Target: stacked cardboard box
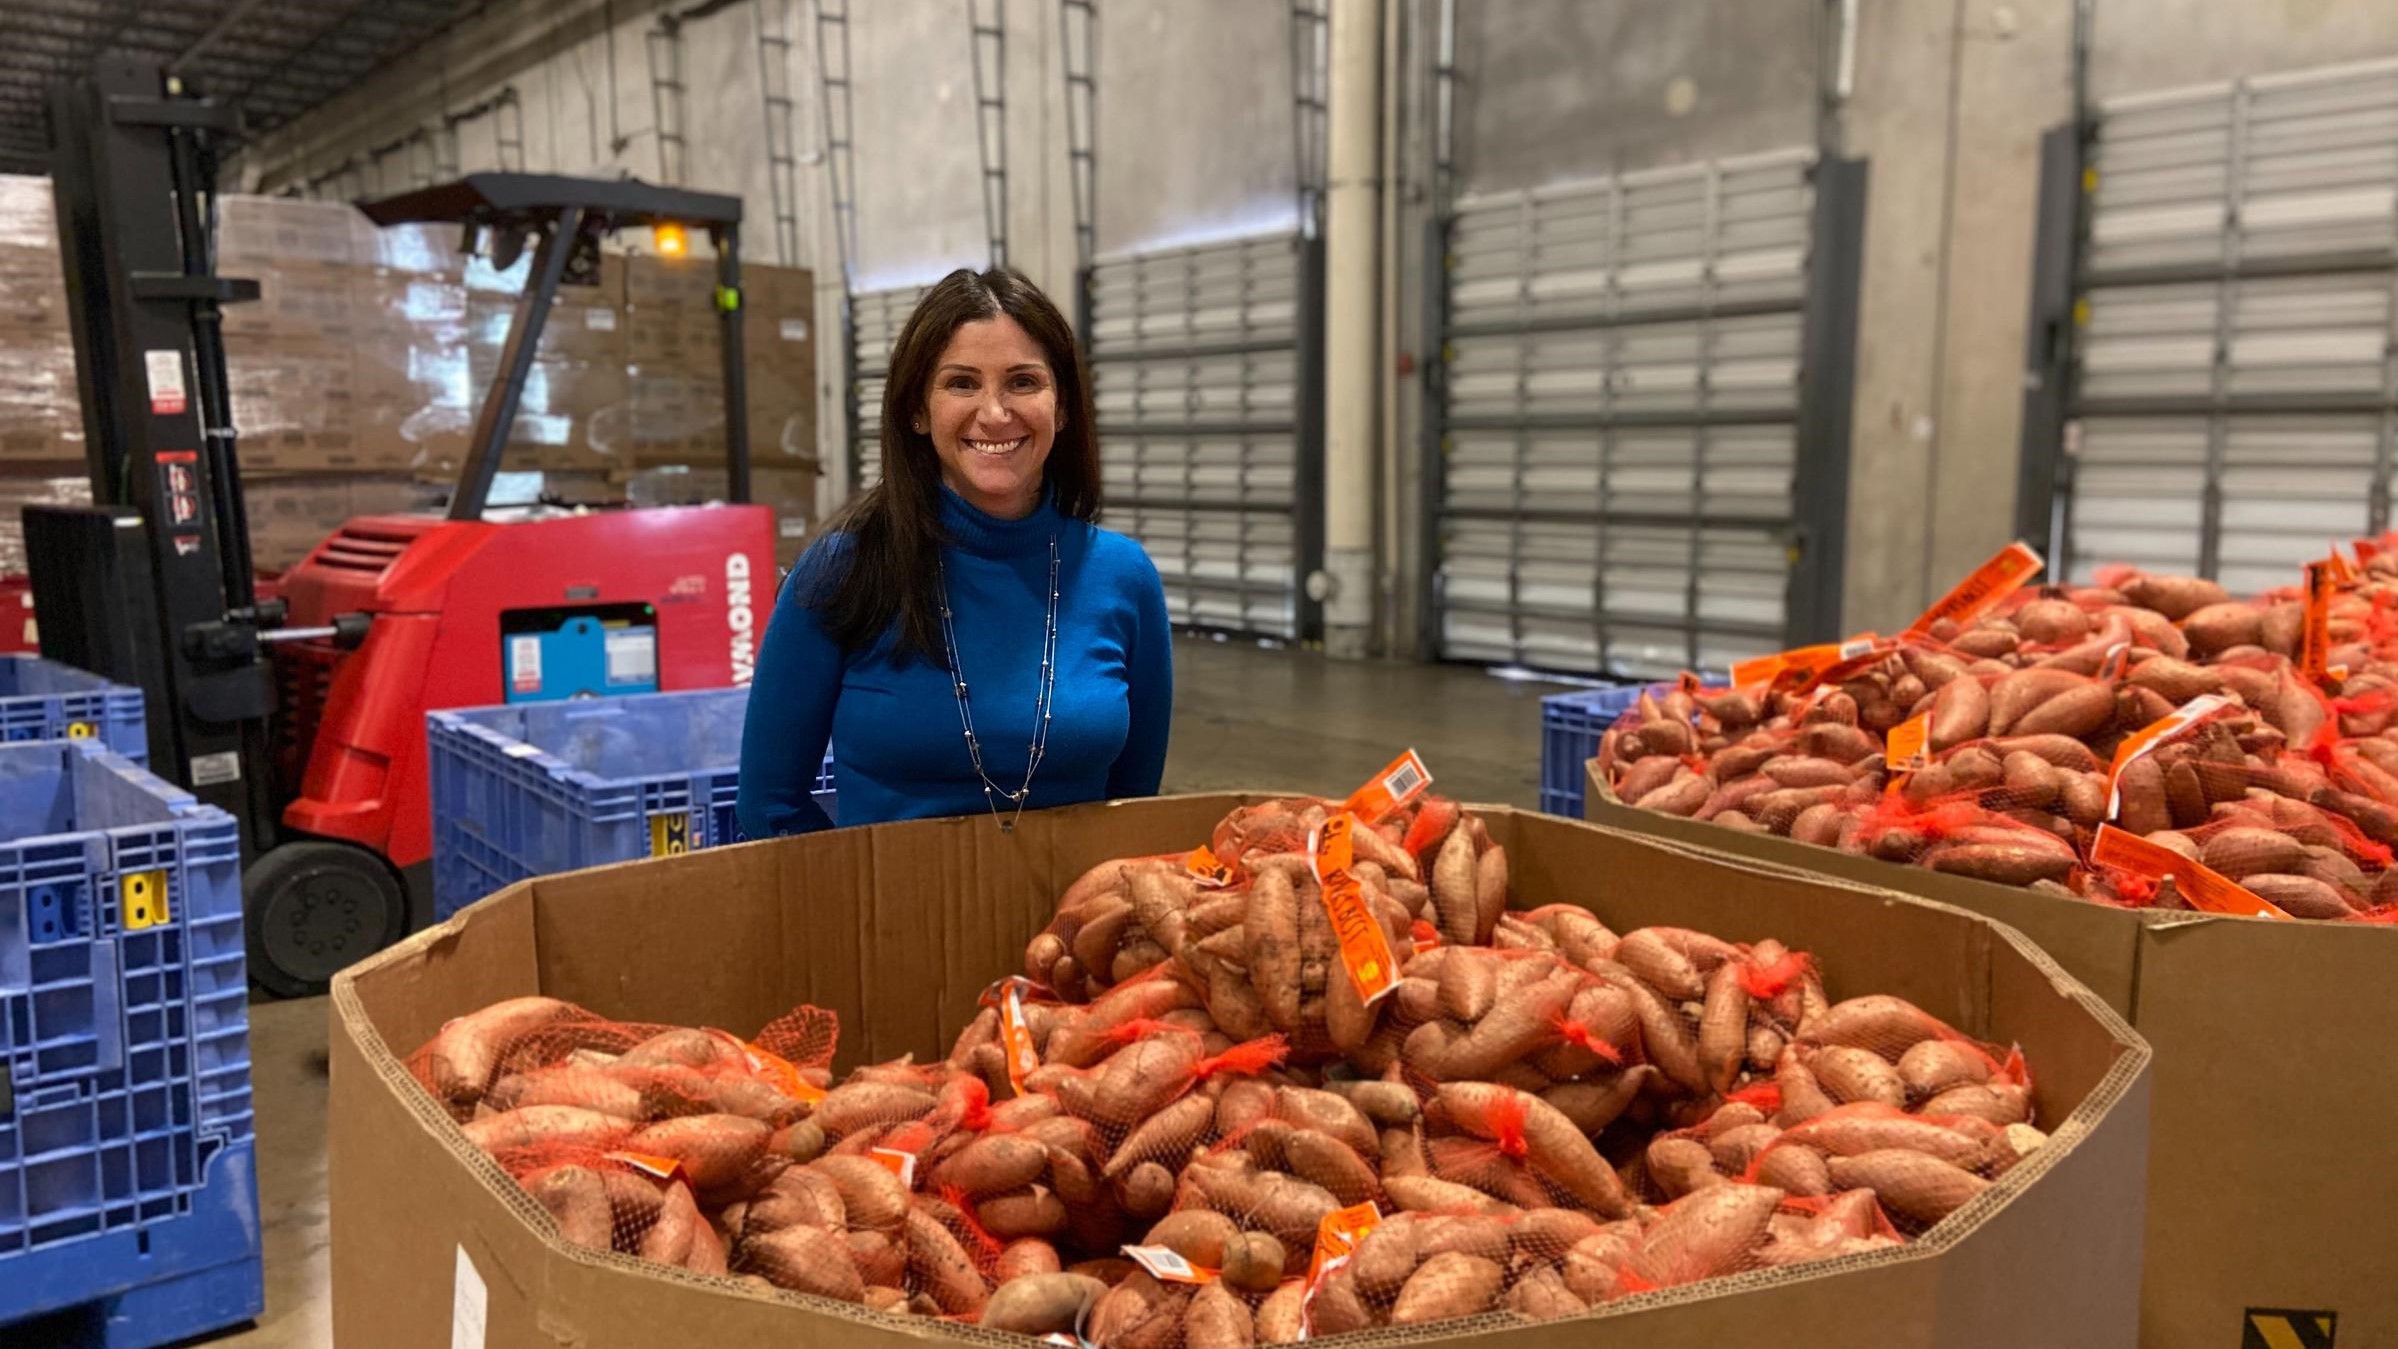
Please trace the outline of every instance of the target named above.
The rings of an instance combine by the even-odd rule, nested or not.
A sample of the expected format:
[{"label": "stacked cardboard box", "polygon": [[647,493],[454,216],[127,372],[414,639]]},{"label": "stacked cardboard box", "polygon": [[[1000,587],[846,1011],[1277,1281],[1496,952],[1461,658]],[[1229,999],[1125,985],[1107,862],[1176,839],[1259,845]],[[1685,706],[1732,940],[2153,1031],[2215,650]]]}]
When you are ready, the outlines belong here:
[{"label": "stacked cardboard box", "polygon": [[[456,231],[432,225],[377,229],[345,203],[233,196],[220,201],[220,271],[260,281],[261,300],[225,310],[228,377],[259,566],[285,568],[353,512],[420,508],[456,477],[485,395],[498,374],[531,256],[504,271],[458,253]],[[546,322],[501,467],[571,484],[576,501],[621,501],[636,470],[690,465],[723,489],[723,399],[712,257],[667,261],[608,254],[593,285],[563,287]],[[48,180],[0,175],[0,473],[37,485],[82,472],[82,419]],[[758,499],[775,505],[791,552],[811,533],[816,514],[814,284],[808,271],[751,266],[744,275],[744,312],[753,460],[759,465]],[[24,565],[14,497],[47,489],[0,484],[0,575]]]}]

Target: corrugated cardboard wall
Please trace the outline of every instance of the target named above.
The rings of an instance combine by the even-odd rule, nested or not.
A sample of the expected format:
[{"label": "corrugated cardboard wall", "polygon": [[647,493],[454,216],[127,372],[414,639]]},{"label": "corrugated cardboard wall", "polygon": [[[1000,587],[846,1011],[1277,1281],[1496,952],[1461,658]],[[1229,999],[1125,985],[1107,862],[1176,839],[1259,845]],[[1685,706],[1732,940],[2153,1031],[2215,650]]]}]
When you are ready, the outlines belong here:
[{"label": "corrugated cardboard wall", "polygon": [[[455,232],[430,225],[379,230],[342,203],[231,195],[220,205],[220,272],[259,280],[262,300],[228,308],[225,323],[233,409],[258,566],[288,568],[350,514],[431,509],[444,499],[498,360],[531,259],[504,273],[457,253]],[[609,255],[597,286],[564,289],[547,323],[502,469],[542,471],[544,491],[573,501],[659,503],[705,500],[723,489],[723,399],[712,259]],[[83,430],[48,179],[0,175],[0,576],[25,571],[19,505],[74,498],[83,488]],[[814,533],[818,476],[812,278],[808,271],[745,264],[743,318],[755,498],[777,509],[781,560],[787,564]]]}]

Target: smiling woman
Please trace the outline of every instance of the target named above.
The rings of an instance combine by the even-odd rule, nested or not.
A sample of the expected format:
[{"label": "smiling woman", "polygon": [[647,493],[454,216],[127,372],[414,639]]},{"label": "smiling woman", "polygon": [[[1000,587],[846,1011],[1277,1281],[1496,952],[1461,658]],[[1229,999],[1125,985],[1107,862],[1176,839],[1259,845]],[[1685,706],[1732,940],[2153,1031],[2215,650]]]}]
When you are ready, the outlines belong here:
[{"label": "smiling woman", "polygon": [[1156,793],[1163,768],[1172,700],[1170,636],[1161,581],[1139,544],[1096,526],[1101,483],[1088,373],[1066,320],[1043,293],[1013,270],[956,271],[929,290],[897,339],[882,409],[884,480],[858,498],[792,569],[769,622],[749,700],[737,812],[743,834],[758,838],[830,827],[809,793],[828,742],[839,765],[841,824],[989,811],[1008,829],[1021,810]]}]

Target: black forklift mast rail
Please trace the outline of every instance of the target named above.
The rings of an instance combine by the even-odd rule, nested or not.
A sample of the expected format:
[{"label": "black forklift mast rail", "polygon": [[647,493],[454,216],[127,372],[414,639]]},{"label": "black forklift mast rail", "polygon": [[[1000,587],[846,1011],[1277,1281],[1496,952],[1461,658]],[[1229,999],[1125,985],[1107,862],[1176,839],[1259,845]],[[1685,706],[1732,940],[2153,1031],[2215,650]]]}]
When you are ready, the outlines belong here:
[{"label": "black forklift mast rail", "polygon": [[378,226],[418,223],[467,223],[490,226],[553,221],[572,209],[604,222],[603,229],[636,228],[667,224],[714,227],[740,224],[743,206],[739,197],[649,184],[634,180],[603,180],[544,174],[490,172],[469,174],[457,180],[359,203],[358,209]]}]

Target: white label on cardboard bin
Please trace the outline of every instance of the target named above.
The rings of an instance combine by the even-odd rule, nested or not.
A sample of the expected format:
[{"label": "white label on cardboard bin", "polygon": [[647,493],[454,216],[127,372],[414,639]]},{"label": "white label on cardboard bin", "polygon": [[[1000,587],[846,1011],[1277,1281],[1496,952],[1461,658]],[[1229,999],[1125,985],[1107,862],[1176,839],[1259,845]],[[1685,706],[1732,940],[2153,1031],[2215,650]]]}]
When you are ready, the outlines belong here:
[{"label": "white label on cardboard bin", "polygon": [[593,308],[585,311],[585,322],[587,330],[598,331],[614,331],[617,327],[617,315],[613,309]]},{"label": "white label on cardboard bin", "polygon": [[519,692],[538,692],[542,685],[541,644],[538,635],[517,635],[510,639],[510,660],[513,690]]},{"label": "white label on cardboard bin", "polygon": [[785,318],[779,322],[779,333],[782,341],[806,341],[809,334],[808,320],[796,318]]},{"label": "white label on cardboard bin", "polygon": [[486,1284],[461,1244],[456,1256],[450,1349],[486,1349],[488,1292]]},{"label": "white label on cardboard bin", "polygon": [[188,406],[181,352],[175,349],[145,351],[144,358],[151,411],[155,415],[175,415],[184,413]]}]

